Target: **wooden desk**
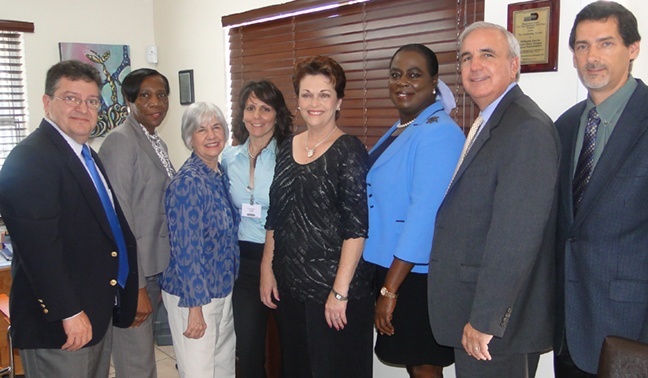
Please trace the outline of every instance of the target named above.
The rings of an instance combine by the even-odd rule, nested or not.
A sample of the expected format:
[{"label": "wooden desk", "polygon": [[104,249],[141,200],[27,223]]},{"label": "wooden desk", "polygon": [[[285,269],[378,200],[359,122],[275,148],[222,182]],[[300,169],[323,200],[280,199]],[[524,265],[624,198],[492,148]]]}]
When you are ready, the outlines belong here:
[{"label": "wooden desk", "polygon": [[[9,365],[8,345],[7,338],[7,329],[9,324],[4,316],[0,316],[0,366],[4,367]],[[2,267],[0,270],[0,294],[4,294],[8,296],[11,286],[12,279],[11,278],[10,267]],[[16,375],[20,375],[24,374],[23,368],[20,359],[18,350],[13,350]]]}]

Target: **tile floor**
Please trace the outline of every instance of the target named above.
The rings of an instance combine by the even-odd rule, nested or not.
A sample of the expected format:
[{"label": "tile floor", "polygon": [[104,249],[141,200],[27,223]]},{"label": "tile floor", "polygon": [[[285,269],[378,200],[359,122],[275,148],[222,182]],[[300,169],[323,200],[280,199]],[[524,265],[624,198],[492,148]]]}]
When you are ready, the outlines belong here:
[{"label": "tile floor", "polygon": [[[178,372],[175,367],[175,356],[173,348],[170,344],[169,346],[156,346],[155,353],[158,377],[159,378],[178,378],[179,376]],[[114,378],[115,376],[114,369],[111,367],[109,378]]]}]

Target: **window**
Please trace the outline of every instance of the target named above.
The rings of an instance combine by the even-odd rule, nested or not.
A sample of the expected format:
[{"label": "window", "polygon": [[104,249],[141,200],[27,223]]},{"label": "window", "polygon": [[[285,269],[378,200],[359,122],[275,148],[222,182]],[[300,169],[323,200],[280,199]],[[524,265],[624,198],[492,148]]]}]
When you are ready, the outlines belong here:
[{"label": "window", "polygon": [[[397,119],[398,113],[389,99],[387,83],[389,60],[398,47],[410,43],[423,43],[435,51],[440,63],[439,77],[454,91],[458,106],[454,119],[467,130],[478,112],[469,97],[465,95],[459,79],[457,60],[457,37],[466,25],[483,18],[484,0],[380,0],[352,1],[296,0],[288,3],[223,17],[223,26],[229,28],[231,95],[232,109],[236,108],[236,100],[241,87],[249,80],[269,79],[274,82],[284,94],[289,107],[296,109],[296,99],[291,83],[292,68],[298,60],[311,55],[327,55],[337,60],[345,70],[347,83],[339,124],[347,133],[357,136],[370,148]],[[298,114],[296,121],[298,129],[305,127]]]},{"label": "window", "polygon": [[24,45],[23,32],[33,32],[34,28],[31,23],[0,20],[0,169],[12,148],[26,136],[26,129],[28,121],[25,78],[24,71]]}]

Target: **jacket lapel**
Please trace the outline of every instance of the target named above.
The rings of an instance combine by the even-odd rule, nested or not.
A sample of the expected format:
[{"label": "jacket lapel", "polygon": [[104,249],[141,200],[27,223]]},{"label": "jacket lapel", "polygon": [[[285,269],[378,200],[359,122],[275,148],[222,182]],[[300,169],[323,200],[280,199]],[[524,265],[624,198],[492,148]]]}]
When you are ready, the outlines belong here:
[{"label": "jacket lapel", "polygon": [[137,142],[141,150],[146,154],[156,167],[162,171],[167,176],[167,171],[156,152],[151,143],[139,124],[132,115],[129,115],[124,125],[132,128],[136,137]]},{"label": "jacket lapel", "polygon": [[[413,124],[407,127],[396,139],[381,155],[374,164],[372,168],[377,167],[389,161],[402,148],[408,145],[408,140],[415,135],[417,127],[422,127],[432,115],[438,111],[443,109],[440,102],[436,102],[424,110],[416,119]],[[384,142],[397,128],[395,123],[388,131],[378,142],[371,150],[370,153],[378,146]]]},{"label": "jacket lapel", "polygon": [[510,104],[519,97],[524,94],[518,85],[515,85],[502,99],[491,116],[477,136],[457,172],[448,190],[449,192],[459,180],[467,168],[472,162],[480,150],[486,143],[490,139],[491,131],[498,127],[504,114],[504,113]]},{"label": "jacket lapel", "polygon": [[578,212],[574,220],[574,226],[578,226],[591,210],[604,189],[624,163],[625,159],[648,129],[645,122],[648,117],[648,111],[645,105],[648,98],[648,88],[638,79],[639,85],[631,97],[619,119],[593,171]]},{"label": "jacket lapel", "polygon": [[[91,178],[83,164],[64,138],[47,121],[43,120],[40,127],[52,142],[58,149],[63,157],[71,173],[77,181],[81,189],[82,194],[103,230],[109,238],[114,240],[112,231],[97,191]],[[93,158],[98,163],[98,156],[92,150]],[[103,176],[107,177],[103,169],[101,169]],[[101,164],[97,163],[98,167]]]}]

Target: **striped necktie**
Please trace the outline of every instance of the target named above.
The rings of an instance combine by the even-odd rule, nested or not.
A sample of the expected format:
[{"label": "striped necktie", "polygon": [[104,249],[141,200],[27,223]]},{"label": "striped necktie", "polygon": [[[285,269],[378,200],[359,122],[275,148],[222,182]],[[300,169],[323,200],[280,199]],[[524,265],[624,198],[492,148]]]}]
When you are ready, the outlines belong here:
[{"label": "striped necktie", "polygon": [[572,184],[573,196],[573,213],[575,215],[582,201],[585,191],[590,179],[593,168],[597,130],[601,120],[597,112],[596,106],[589,111],[584,134],[583,142]]}]

